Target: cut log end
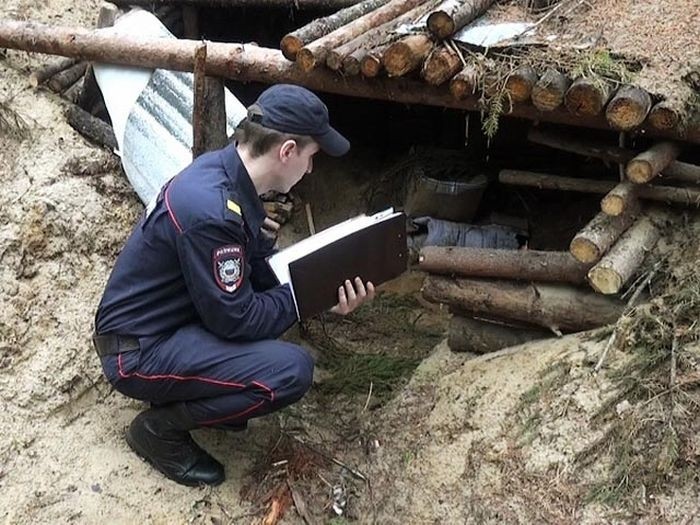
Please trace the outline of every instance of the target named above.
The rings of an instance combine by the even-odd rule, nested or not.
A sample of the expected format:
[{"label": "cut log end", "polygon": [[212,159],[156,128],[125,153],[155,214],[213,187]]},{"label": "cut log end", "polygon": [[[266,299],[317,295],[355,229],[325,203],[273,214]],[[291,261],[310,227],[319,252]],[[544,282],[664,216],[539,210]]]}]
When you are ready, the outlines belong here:
[{"label": "cut log end", "polygon": [[606,111],[606,117],[611,126],[616,129],[624,131],[628,131],[637,127],[643,123],[651,107],[651,97],[647,92],[638,88],[631,86],[625,86],[621,88],[608,105]]},{"label": "cut log end", "polygon": [[424,60],[428,55],[433,45],[431,40],[425,34],[418,34],[405,37],[387,47],[383,55],[382,60],[385,69],[390,77],[394,77],[403,76],[421,66]]},{"label": "cut log end", "polygon": [[648,120],[652,127],[661,130],[672,130],[678,128],[681,122],[681,119],[677,111],[665,102],[661,102],[653,107],[648,117]]},{"label": "cut log end", "polygon": [[442,48],[433,52],[429,57],[424,64],[421,74],[425,81],[432,85],[438,86],[443,84],[458,72],[462,67],[462,63],[458,55],[449,49]]},{"label": "cut log end", "polygon": [[519,68],[510,75],[506,81],[505,89],[513,102],[525,102],[529,100],[531,96],[533,87],[537,81],[537,75],[534,69],[528,65],[523,67]]},{"label": "cut log end", "polygon": [[295,61],[297,57],[298,53],[303,47],[303,43],[300,39],[293,35],[289,34],[283,37],[281,41],[280,46],[282,53],[284,57],[291,61]]},{"label": "cut log end", "polygon": [[609,194],[604,197],[601,202],[601,210],[608,215],[614,216],[618,216],[622,214],[625,208],[625,201],[622,196],[616,195],[611,195]]},{"label": "cut log end", "polygon": [[654,176],[653,168],[648,161],[640,159],[633,159],[627,164],[626,171],[626,175],[629,180],[637,184],[642,184],[651,180]]},{"label": "cut log end", "polygon": [[342,65],[342,69],[345,74],[353,76],[359,74],[361,70],[361,63],[356,57],[352,56],[346,56],[343,60]]},{"label": "cut log end", "polygon": [[601,113],[609,97],[609,90],[603,81],[599,80],[583,78],[578,78],[566,92],[565,99],[565,104],[568,110],[575,115],[580,116],[589,115],[594,116]]},{"label": "cut log end", "polygon": [[427,20],[427,25],[430,32],[439,39],[444,39],[452,35],[455,30],[455,23],[451,16],[444,11],[439,10],[430,14]]},{"label": "cut log end", "polygon": [[304,47],[302,47],[297,53],[296,58],[296,62],[303,71],[307,73],[312,71],[317,65],[317,60],[312,51]]},{"label": "cut log end", "polygon": [[591,269],[588,273],[588,278],[591,285],[597,292],[608,295],[617,293],[622,288],[623,284],[621,277],[611,268],[600,267],[596,266]]},{"label": "cut log end", "polygon": [[573,239],[570,245],[570,252],[574,257],[574,258],[580,262],[589,264],[598,261],[602,255],[599,249],[594,243],[587,239],[578,237]]},{"label": "cut log end", "polygon": [[569,81],[564,75],[553,69],[548,69],[540,78],[533,88],[531,96],[532,101],[536,108],[543,112],[552,111],[558,108],[563,104],[565,95],[569,85]]},{"label": "cut log end", "polygon": [[473,65],[468,65],[450,80],[449,89],[454,98],[460,100],[466,98],[475,93],[478,82],[478,74],[476,69]]},{"label": "cut log end", "polygon": [[360,67],[362,75],[368,78],[373,78],[379,75],[383,67],[381,57],[377,56],[373,54],[369,54],[363,58],[361,62]]},{"label": "cut log end", "polygon": [[342,67],[344,57],[339,53],[335,49],[328,52],[326,59],[326,66],[330,69],[335,71],[339,71]]}]

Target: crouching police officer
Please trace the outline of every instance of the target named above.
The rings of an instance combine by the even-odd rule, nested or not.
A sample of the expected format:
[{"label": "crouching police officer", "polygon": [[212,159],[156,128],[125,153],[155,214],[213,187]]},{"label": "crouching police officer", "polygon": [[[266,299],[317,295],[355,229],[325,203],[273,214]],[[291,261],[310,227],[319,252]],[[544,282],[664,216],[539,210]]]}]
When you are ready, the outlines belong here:
[{"label": "crouching police officer", "polygon": [[[265,260],[272,252],[269,239],[260,232],[266,214],[258,196],[272,190],[285,193],[312,169],[314,155],[320,150],[336,157],[348,152],[349,142],[330,126],[327,108],[314,94],[301,87],[277,84],[263,92],[234,133],[234,145],[201,156],[163,187],[159,195],[136,226],[118,258],[97,311],[94,342],[108,380],[123,395],[151,402],[151,408],[137,415],[126,432],[126,440],[133,450],[170,478],[184,485],[219,484],[225,479],[223,466],[193,441],[188,431],[202,427],[242,429],[250,418],[262,416],[299,400],[311,386],[314,362],[301,346],[275,340],[297,320],[290,287],[278,285]],[[374,296],[373,285],[356,278],[339,289],[335,313],[346,314]]]}]

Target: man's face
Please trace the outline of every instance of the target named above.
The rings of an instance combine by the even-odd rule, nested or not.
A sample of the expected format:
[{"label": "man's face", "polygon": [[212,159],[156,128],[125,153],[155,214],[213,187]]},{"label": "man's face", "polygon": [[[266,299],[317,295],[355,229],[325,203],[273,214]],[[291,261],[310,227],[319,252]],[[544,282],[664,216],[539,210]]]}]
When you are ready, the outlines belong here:
[{"label": "man's face", "polygon": [[288,140],[280,148],[279,152],[280,167],[279,180],[281,188],[277,190],[285,194],[304,177],[304,175],[311,172],[313,168],[313,157],[320,150],[319,145],[314,142],[308,144],[302,148],[293,140]]}]

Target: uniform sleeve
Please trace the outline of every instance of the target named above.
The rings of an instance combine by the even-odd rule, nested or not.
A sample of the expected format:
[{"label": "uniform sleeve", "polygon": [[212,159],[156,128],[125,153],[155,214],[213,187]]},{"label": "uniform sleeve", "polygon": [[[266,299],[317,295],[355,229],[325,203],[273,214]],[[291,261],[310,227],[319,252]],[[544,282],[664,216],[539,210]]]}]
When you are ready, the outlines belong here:
[{"label": "uniform sleeve", "polygon": [[273,255],[277,251],[274,247],[276,239],[266,237],[264,233],[259,233],[256,241],[254,250],[250,257],[251,269],[251,280],[254,290],[259,292],[268,290],[278,285],[278,281],[267,262],[267,258]]},{"label": "uniform sleeve", "polygon": [[289,286],[278,286],[261,293],[255,292],[250,279],[251,269],[247,261],[245,234],[241,226],[231,223],[209,222],[200,224],[185,231],[177,237],[177,248],[186,285],[205,327],[218,336],[226,339],[255,340],[277,338],[297,320],[296,311]]}]

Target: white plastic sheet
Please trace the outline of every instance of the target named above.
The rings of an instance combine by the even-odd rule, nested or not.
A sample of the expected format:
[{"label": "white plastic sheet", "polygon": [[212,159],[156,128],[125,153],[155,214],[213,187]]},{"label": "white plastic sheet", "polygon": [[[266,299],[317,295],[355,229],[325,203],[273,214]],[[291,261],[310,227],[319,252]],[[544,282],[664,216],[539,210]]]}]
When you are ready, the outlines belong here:
[{"label": "white plastic sheet", "polygon": [[[115,132],[118,149],[127,178],[143,203],[147,204],[156,197],[162,185],[184,168],[191,162],[193,91],[193,74],[158,69],[154,70],[123,66],[95,64],[94,68],[97,82],[102,92]],[[175,38],[155,16],[141,9],[135,9],[118,19],[114,27],[101,30],[112,34],[171,38]],[[246,115],[246,109],[226,88],[225,93],[225,104],[227,116],[227,135],[231,134],[237,125]]]}]

